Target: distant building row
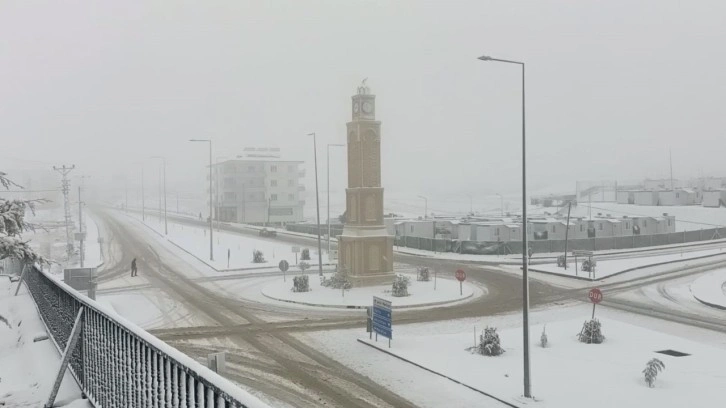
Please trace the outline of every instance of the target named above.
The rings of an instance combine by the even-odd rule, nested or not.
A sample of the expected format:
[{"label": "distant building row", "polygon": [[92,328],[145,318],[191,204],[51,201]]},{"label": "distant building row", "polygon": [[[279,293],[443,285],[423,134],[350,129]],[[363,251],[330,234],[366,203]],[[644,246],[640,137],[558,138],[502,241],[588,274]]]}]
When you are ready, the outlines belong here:
[{"label": "distant building row", "polygon": [[[661,234],[675,232],[675,217],[664,212],[662,217],[626,216],[619,218],[601,214],[591,219],[579,218],[571,218],[568,231],[566,219],[547,217],[528,219],[528,240],[557,240],[576,239]],[[412,237],[446,239],[465,241],[494,242],[522,241],[522,227],[520,218],[497,218],[493,219],[459,220],[451,219],[416,220],[400,220],[395,223],[395,233],[397,237]]]}]

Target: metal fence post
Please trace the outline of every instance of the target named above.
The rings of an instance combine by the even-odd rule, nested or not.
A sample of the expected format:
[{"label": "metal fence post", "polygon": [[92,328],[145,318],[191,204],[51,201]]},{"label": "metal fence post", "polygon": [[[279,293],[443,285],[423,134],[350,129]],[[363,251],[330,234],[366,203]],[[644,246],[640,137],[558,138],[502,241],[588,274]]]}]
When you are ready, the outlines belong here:
[{"label": "metal fence post", "polygon": [[14,296],[17,296],[20,288],[22,284],[25,274],[27,265],[24,264],[22,270],[21,274]]},{"label": "metal fence post", "polygon": [[52,408],[64,375],[67,368],[81,332],[82,326],[82,321],[84,310],[81,306],[77,314],[70,337],[66,345],[60,367],[50,395],[44,407],[47,408]]}]

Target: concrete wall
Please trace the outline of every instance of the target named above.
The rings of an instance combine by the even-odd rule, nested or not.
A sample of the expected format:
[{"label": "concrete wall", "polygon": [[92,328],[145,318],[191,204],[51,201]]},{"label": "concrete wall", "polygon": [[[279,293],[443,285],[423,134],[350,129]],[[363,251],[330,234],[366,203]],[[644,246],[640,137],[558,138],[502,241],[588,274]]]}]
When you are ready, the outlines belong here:
[{"label": "concrete wall", "polygon": [[722,202],[726,202],[726,191],[705,191],[703,194],[703,198],[702,205],[705,207],[720,207]]}]

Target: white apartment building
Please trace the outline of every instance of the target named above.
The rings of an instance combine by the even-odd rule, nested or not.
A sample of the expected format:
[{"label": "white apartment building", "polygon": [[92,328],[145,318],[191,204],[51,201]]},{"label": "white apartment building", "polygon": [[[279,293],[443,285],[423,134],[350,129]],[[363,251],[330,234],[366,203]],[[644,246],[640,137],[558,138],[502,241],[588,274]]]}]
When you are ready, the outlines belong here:
[{"label": "white apartment building", "polygon": [[306,174],[300,167],[303,162],[280,159],[280,150],[276,148],[246,148],[243,155],[231,160],[222,161],[213,165],[212,180],[215,216],[219,221],[254,224],[282,224],[303,221],[303,214],[305,186],[300,181]]}]

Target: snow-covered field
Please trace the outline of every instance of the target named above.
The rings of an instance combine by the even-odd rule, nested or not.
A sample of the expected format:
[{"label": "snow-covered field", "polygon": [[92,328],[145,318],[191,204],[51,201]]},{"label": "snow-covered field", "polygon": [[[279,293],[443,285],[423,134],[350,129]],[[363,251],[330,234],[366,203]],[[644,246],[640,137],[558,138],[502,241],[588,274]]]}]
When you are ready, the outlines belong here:
[{"label": "snow-covered field", "polygon": [[436,287],[432,276],[430,282],[416,281],[416,274],[404,274],[411,279],[408,297],[395,297],[391,295],[391,285],[354,288],[346,291],[344,295],[342,290],[333,289],[321,286],[319,277],[312,274],[309,278],[311,292],[293,292],[291,289],[293,285],[293,277],[299,275],[294,273],[288,273],[286,282],[281,278],[277,278],[262,289],[263,295],[273,299],[295,303],[333,307],[362,307],[371,306],[373,295],[391,301],[394,308],[445,304],[460,301],[485,294],[486,288],[475,286],[468,283],[463,283],[461,293],[458,281],[450,279],[437,278]]},{"label": "snow-covered field", "polygon": [[[41,407],[46,402],[60,364],[59,354],[50,340],[34,342],[34,337],[46,333],[32,300],[23,286],[18,296],[13,296],[17,283],[12,283],[4,276],[0,280],[0,406],[13,407]],[[86,400],[81,399],[80,391],[70,373],[66,371],[55,406],[76,407],[92,407]]]},{"label": "snow-covered field", "polygon": [[696,299],[706,304],[726,309],[726,269],[721,269],[705,275],[697,279],[691,283],[690,288],[691,292]]},{"label": "snow-covered field", "polygon": [[641,268],[650,265],[668,262],[681,261],[720,254],[726,254],[726,250],[721,248],[699,251],[685,252],[676,254],[636,257],[623,259],[601,260],[597,260],[597,256],[593,258],[597,261],[596,269],[594,275],[581,271],[581,266],[583,258],[578,258],[578,264],[576,269],[574,262],[574,258],[568,257],[568,270],[558,267],[556,263],[533,265],[529,269],[534,272],[541,271],[571,277],[579,276],[594,279],[602,279],[627,270],[635,268]]},{"label": "snow-covered field", "polygon": [[[265,267],[276,267],[281,260],[287,260],[291,265],[295,263],[296,256],[292,251],[294,246],[271,238],[255,238],[238,234],[215,230],[213,235],[214,249],[214,261],[209,261],[209,230],[205,228],[177,223],[169,220],[168,225],[168,240],[181,247],[199,259],[218,270],[235,270]],[[153,216],[147,216],[145,223],[151,228],[163,235],[164,231],[163,219]],[[308,247],[311,260],[305,261],[312,265],[318,265],[317,247]],[[253,253],[256,249],[263,252],[265,262],[253,263]],[[323,265],[330,263],[327,254],[323,253]],[[300,261],[302,251],[296,257]],[[301,251],[306,248],[298,246]],[[133,218],[138,218],[135,213]]]},{"label": "snow-covered field", "polygon": [[[591,312],[589,304],[538,311],[531,315],[531,361],[534,404],[522,397],[522,347],[521,314],[402,326],[394,326],[393,348],[387,349],[387,341],[378,341],[378,347],[518,406],[533,406],[564,408],[587,406],[596,408],[607,407],[653,406],[658,408],[713,407],[722,405],[723,370],[722,363],[726,358],[726,350],[721,339],[709,332],[615,311],[599,307],[595,316],[601,320],[606,341],[599,345],[589,345],[578,342],[576,336]],[[368,347],[356,342],[356,338],[369,341],[362,329],[313,333],[299,336],[314,342],[331,355],[388,387],[396,390],[422,407],[454,407],[493,406],[493,400],[481,395],[477,399],[462,385],[458,392],[443,388],[419,386],[441,378],[418,369],[418,377],[408,378],[406,363],[375,350],[380,355],[374,358]],[[505,353],[498,357],[484,357],[467,351],[486,324],[497,327]],[[665,371],[658,375],[654,388],[648,388],[641,372],[650,358],[658,358],[665,363]],[[689,353],[687,357],[673,357],[655,352],[669,349]],[[539,338],[545,324],[549,342],[547,348],[539,347]],[[647,326],[664,326],[664,330],[655,331]],[[447,398],[445,406],[438,403]]]}]

